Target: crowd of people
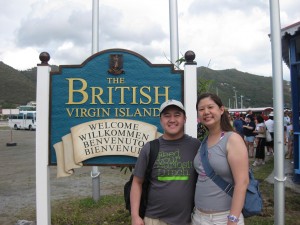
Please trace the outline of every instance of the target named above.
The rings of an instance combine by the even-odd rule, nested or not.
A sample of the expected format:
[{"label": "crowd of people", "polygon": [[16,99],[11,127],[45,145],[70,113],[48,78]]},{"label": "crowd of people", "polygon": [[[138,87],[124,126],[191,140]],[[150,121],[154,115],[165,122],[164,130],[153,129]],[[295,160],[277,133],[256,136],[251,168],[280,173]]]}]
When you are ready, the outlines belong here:
[{"label": "crowd of people", "polygon": [[[245,225],[242,212],[249,180],[249,158],[255,158],[253,166],[263,165],[265,161],[265,146],[267,146],[267,154],[272,155],[274,151],[273,141],[266,142],[266,130],[268,130],[274,139],[274,127],[273,116],[271,112],[266,120],[260,115],[255,115],[250,111],[244,116],[236,113],[233,120],[221,100],[217,95],[210,93],[204,93],[198,97],[196,105],[198,120],[198,138],[194,138],[184,133],[184,126],[188,116],[182,103],[176,100],[169,100],[160,105],[160,123],[164,131],[162,136],[158,138],[159,142],[159,153],[149,176],[145,177],[151,149],[149,142],[144,145],[136,162],[130,197],[132,225]],[[210,175],[211,171],[207,167],[208,163],[217,176],[234,186],[233,193],[231,196],[222,189]],[[146,211],[144,217],[139,214],[140,200],[142,196],[143,184],[145,179],[149,180],[148,194]],[[292,124],[291,115],[287,115],[285,129],[285,139],[287,146],[292,146]],[[293,151],[290,147],[286,157],[291,158]]]},{"label": "crowd of people", "polygon": [[[256,158],[252,166],[257,166],[265,164],[265,149],[267,150],[266,152],[267,156],[274,155],[274,116],[273,112],[270,112],[269,115],[254,115],[252,111],[249,110],[244,116],[237,112],[232,115],[234,116],[228,115],[233,122],[232,123],[235,131],[240,134],[245,141],[248,150],[249,158]],[[293,149],[293,135],[292,112],[287,110],[284,113],[284,143],[287,147],[286,159],[292,159]],[[267,130],[270,134],[273,140],[269,141],[266,140],[266,134]]]}]

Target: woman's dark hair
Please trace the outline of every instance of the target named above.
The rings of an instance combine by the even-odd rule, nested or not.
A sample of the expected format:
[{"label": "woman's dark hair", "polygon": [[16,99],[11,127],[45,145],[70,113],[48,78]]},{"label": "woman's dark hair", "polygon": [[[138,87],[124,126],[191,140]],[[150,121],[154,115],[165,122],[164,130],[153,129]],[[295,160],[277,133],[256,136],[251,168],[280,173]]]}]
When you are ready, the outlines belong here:
[{"label": "woman's dark hair", "polygon": [[254,117],[251,115],[247,115],[246,118],[249,118],[251,122],[254,122]]},{"label": "woman's dark hair", "polygon": [[[220,109],[223,105],[224,106],[221,100],[216,94],[210,93],[204,93],[200,95],[197,100],[196,109],[198,112],[198,105],[201,100],[205,98],[209,98],[215,102],[219,107]],[[227,114],[224,109],[224,113],[221,116],[221,127],[222,131],[235,131],[230,123],[230,122]]]},{"label": "woman's dark hair", "polygon": [[264,121],[263,117],[260,115],[259,114],[256,118],[258,123],[263,123]]}]

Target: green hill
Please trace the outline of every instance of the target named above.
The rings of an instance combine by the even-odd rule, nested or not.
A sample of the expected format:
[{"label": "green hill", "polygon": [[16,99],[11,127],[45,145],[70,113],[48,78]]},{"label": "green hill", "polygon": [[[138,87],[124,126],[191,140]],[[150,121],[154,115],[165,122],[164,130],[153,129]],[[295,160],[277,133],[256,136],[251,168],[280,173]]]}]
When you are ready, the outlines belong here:
[{"label": "green hill", "polygon": [[[234,91],[233,86],[237,92],[238,102],[241,100],[241,95],[243,95],[243,106],[248,107],[259,107],[272,106],[272,99],[273,95],[272,88],[272,77],[265,77],[238,71],[234,69],[220,70],[214,70],[204,67],[197,67],[198,85],[200,80],[211,80],[212,83],[209,90],[210,92],[217,93],[221,98],[226,107],[231,101],[231,106],[233,106],[235,92]],[[16,70],[0,61],[0,108],[10,108],[19,105],[23,105],[30,101],[36,101],[36,73],[37,69],[36,67],[23,71]],[[284,91],[285,107],[291,107],[290,88],[290,83],[284,80]],[[53,70],[57,70],[58,66],[51,66]],[[240,108],[240,103],[238,105]]]},{"label": "green hill", "polygon": [[[236,89],[236,93],[238,101],[238,108],[240,108],[241,96],[242,96],[243,107],[262,107],[273,106],[273,96],[272,77],[267,77],[241,72],[235,69],[217,70],[212,70],[208,68],[204,67],[198,67],[197,70],[198,82],[200,78],[201,79],[208,80],[212,80],[212,84],[210,87],[209,92],[217,93],[220,97],[227,108],[230,100],[231,108],[235,108],[233,107],[235,92]],[[284,88],[284,99],[285,107],[291,107],[291,99],[290,82],[284,80],[283,84]]]},{"label": "green hill", "polygon": [[[35,100],[36,96],[35,97],[36,93],[35,82],[30,78],[37,75],[32,74],[27,76],[21,71],[19,71],[7,65],[0,61],[0,105],[10,104],[15,105],[25,104],[30,101]],[[30,74],[30,69],[26,73]]]}]

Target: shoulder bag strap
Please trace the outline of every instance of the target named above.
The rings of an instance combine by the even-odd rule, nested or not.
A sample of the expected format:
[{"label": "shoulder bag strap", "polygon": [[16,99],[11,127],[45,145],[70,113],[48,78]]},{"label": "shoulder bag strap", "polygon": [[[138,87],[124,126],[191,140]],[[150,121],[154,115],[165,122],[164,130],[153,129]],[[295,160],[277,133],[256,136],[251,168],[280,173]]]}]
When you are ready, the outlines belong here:
[{"label": "shoulder bag strap", "polygon": [[201,162],[207,176],[216,184],[225,192],[229,195],[232,196],[233,194],[233,185],[229,183],[222,178],[218,175],[215,172],[211,166],[208,160],[207,141],[207,137],[206,137],[201,144],[200,150],[200,154],[199,152]]}]

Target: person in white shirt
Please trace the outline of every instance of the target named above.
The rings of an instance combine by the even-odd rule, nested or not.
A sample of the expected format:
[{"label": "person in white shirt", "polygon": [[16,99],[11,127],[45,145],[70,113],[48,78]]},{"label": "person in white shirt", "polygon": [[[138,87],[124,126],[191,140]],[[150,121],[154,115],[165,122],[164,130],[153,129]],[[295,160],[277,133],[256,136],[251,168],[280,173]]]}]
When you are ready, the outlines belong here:
[{"label": "person in white shirt", "polygon": [[257,145],[256,149],[255,160],[253,164],[251,165],[255,166],[258,166],[264,164],[265,164],[265,151],[266,135],[265,137],[266,126],[264,122],[263,117],[260,115],[256,116],[257,122],[256,128],[254,132],[257,133],[256,137],[257,141]]},{"label": "person in white shirt", "polygon": [[268,117],[268,120],[265,121],[266,129],[270,132],[272,139],[272,141],[270,142],[266,142],[267,151],[267,155],[273,155],[274,153],[274,125],[273,116],[273,112],[271,112]]}]

